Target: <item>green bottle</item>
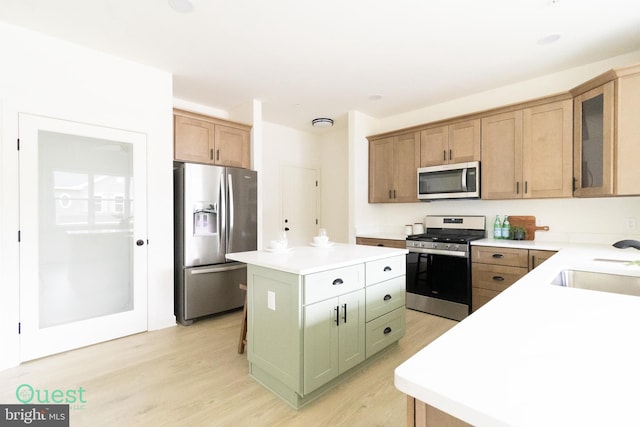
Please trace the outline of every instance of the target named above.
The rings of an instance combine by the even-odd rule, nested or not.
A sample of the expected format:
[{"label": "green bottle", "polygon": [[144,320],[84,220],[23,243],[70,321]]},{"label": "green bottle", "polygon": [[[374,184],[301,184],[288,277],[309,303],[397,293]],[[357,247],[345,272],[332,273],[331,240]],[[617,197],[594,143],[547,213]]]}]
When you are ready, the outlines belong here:
[{"label": "green bottle", "polygon": [[505,215],[504,220],[502,224],[501,233],[503,239],[509,239],[510,235],[510,224],[508,220],[508,216]]},{"label": "green bottle", "polygon": [[496,218],[494,223],[493,234],[494,239],[501,239],[502,237],[502,223],[501,223],[499,215],[496,215]]}]

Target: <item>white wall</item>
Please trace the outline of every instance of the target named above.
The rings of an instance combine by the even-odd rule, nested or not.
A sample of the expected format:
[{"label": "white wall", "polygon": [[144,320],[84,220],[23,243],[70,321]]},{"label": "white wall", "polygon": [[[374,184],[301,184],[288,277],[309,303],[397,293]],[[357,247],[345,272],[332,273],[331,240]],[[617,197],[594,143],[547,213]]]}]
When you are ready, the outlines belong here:
[{"label": "white wall", "polygon": [[0,161],[0,275],[2,282],[0,290],[0,370],[19,362],[17,326],[19,320],[18,267],[18,179],[16,141],[18,137],[18,112],[22,112],[129,130],[146,134],[148,158],[148,329],[155,329],[174,325],[173,306],[173,266],[172,168],[172,76],[167,73],[74,45],[40,34],[0,23],[0,53],[3,65],[0,69],[1,140]]},{"label": "white wall", "polygon": [[353,200],[355,214],[349,225],[355,234],[367,234],[373,232],[403,233],[403,224],[420,222],[426,214],[474,214],[487,216],[489,230],[496,214],[521,215],[536,215],[539,225],[550,225],[551,231],[536,233],[536,240],[555,240],[586,241],[596,243],[610,243],[622,237],[640,237],[639,230],[629,230],[624,227],[627,218],[636,218],[640,228],[640,197],[616,198],[540,200],[512,201],[442,201],[427,203],[395,204],[367,204],[366,200],[368,188],[365,144],[366,136],[485,110],[567,91],[607,70],[640,62],[640,50],[633,53],[493,90],[473,95],[379,120],[355,112],[350,115],[350,126],[357,130],[349,135],[350,150],[355,151]]},{"label": "white wall", "polygon": [[348,129],[337,129],[323,134],[320,138],[321,160],[321,226],[327,229],[331,241],[345,243],[349,241],[348,213],[349,209],[349,154]]}]

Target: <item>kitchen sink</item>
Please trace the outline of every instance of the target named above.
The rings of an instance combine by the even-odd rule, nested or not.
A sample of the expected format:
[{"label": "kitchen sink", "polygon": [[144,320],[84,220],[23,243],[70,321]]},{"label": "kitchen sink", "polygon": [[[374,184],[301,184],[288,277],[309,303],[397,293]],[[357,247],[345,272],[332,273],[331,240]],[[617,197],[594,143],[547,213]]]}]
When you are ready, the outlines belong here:
[{"label": "kitchen sink", "polygon": [[636,296],[640,296],[640,277],[624,275],[574,270],[567,269],[560,272],[551,283],[551,284],[560,286],[613,293]]}]

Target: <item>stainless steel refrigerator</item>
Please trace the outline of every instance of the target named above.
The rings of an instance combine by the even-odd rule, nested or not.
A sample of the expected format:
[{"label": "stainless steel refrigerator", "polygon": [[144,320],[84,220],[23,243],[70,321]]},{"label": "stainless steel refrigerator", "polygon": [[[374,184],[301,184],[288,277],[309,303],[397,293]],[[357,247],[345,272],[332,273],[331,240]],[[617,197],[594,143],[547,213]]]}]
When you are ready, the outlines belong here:
[{"label": "stainless steel refrigerator", "polygon": [[246,283],[246,264],[226,261],[225,257],[227,253],[253,250],[257,249],[257,172],[245,169],[176,162],[174,166],[175,272],[175,300],[174,313],[181,324],[188,325],[198,318],[240,307],[244,304],[244,291],[239,289],[239,283]]}]

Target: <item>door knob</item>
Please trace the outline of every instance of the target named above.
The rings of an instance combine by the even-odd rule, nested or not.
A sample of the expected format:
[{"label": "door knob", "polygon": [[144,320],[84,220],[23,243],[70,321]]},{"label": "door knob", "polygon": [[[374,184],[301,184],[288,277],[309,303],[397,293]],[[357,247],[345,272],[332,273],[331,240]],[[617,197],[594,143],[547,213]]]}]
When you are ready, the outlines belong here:
[{"label": "door knob", "polygon": [[140,246],[144,245],[144,241],[142,239],[138,239],[136,242],[136,245],[139,246]]}]

